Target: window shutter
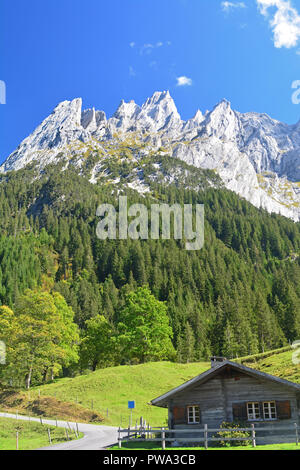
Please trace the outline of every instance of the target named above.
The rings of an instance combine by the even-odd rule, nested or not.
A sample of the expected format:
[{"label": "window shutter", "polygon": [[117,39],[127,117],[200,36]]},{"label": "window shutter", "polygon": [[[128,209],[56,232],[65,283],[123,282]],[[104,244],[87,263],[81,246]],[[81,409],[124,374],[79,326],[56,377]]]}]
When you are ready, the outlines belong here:
[{"label": "window shutter", "polygon": [[291,406],[290,401],[286,400],[288,401],[276,401],[276,403],[277,415],[278,419],[290,419],[291,417]]},{"label": "window shutter", "polygon": [[174,406],[173,409],[173,416],[174,424],[185,424],[186,422],[185,411],[185,407],[179,406]]},{"label": "window shutter", "polygon": [[232,408],[233,416],[233,420],[247,420],[248,416],[247,415],[247,404],[245,403],[233,403]]}]

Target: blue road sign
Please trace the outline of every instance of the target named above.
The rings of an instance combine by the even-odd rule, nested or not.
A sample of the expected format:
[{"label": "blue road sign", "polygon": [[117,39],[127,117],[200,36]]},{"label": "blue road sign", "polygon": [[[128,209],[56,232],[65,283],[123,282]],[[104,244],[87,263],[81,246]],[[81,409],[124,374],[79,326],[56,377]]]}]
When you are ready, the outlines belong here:
[{"label": "blue road sign", "polygon": [[134,409],[135,407],[135,401],[128,401],[128,409]]}]

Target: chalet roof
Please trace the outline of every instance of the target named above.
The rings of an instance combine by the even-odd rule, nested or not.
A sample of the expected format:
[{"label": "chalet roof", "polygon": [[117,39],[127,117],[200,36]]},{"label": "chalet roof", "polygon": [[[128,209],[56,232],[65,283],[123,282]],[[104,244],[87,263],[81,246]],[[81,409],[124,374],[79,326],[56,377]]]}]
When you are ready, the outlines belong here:
[{"label": "chalet roof", "polygon": [[181,385],[158,397],[152,400],[150,404],[161,407],[166,407],[170,398],[174,395],[196,384],[200,384],[204,383],[217,375],[224,369],[229,366],[233,369],[239,371],[243,372],[248,375],[262,380],[271,381],[283,386],[295,389],[300,392],[300,385],[292,382],[257,370],[237,363],[227,360],[210,369],[186,382]]}]

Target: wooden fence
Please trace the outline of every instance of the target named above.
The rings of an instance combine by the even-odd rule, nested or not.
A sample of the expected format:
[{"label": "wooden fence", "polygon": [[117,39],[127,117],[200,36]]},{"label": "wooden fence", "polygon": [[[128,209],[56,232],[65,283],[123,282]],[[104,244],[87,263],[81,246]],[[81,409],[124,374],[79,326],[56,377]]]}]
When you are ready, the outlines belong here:
[{"label": "wooden fence", "polygon": [[[129,427],[124,429],[118,428],[118,445],[120,449],[122,446],[122,442],[137,440],[137,442],[160,442],[163,451],[166,447],[166,442],[171,443],[203,443],[205,449],[208,449],[208,442],[233,441],[251,441],[253,447],[256,447],[256,433],[260,431],[291,431],[291,434],[295,435],[295,442],[297,446],[299,443],[299,428],[296,423],[292,426],[278,429],[271,427],[256,427],[253,423],[250,428],[225,429],[221,428],[215,429],[209,429],[206,423],[202,429],[172,429],[155,427],[157,428],[145,427]],[[221,433],[227,432],[247,432],[251,435],[247,437],[226,437],[218,436],[209,437],[210,433]],[[186,437],[173,437],[174,434],[181,435],[185,433]],[[198,438],[194,436],[198,434]]]}]

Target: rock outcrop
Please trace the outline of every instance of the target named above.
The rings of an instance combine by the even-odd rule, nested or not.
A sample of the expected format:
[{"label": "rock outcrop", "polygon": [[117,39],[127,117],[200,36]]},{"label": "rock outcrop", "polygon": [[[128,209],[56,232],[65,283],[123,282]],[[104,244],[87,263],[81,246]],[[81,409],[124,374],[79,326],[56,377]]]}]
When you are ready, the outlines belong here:
[{"label": "rock outcrop", "polygon": [[[19,146],[7,159],[0,168],[1,173],[19,169],[34,161],[42,168],[48,164],[56,161],[63,155],[70,157],[76,155],[78,167],[85,151],[92,149],[105,152],[108,144],[117,148],[121,141],[132,139],[139,142],[141,155],[161,151],[196,167],[214,170],[219,174],[226,187],[245,198],[256,206],[265,208],[270,212],[275,212],[300,221],[300,128],[300,122],[294,125],[287,125],[271,118],[265,114],[251,112],[243,114],[233,110],[228,100],[223,100],[211,111],[203,114],[199,109],[193,118],[183,121],[169,92],[155,92],[141,107],[133,101],[127,103],[122,100],[117,110],[111,118],[107,119],[104,112],[93,109],[82,110],[82,102],[80,98],[60,103],[48,117]],[[93,182],[97,181],[94,175]],[[96,175],[96,171],[91,172]]]}]

